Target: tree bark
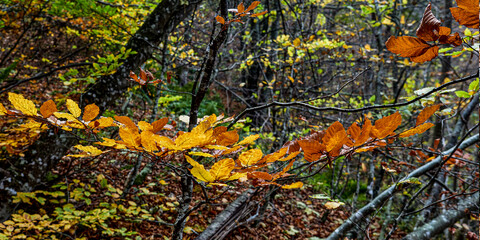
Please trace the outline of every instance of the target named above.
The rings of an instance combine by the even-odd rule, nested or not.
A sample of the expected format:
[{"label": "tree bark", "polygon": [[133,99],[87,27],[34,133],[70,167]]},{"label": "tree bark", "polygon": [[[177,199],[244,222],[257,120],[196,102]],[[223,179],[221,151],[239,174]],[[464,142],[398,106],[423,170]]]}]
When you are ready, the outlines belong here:
[{"label": "tree bark", "polygon": [[[103,111],[108,106],[115,106],[115,101],[129,88],[129,71],[138,69],[151,55],[166,34],[170,32],[184,19],[192,13],[201,0],[163,0],[153,11],[132,38],[126,43],[126,48],[131,49],[137,53],[129,56],[114,74],[103,77],[83,94],[81,101],[83,106],[90,103],[96,103]],[[33,190],[44,182],[45,177],[57,164],[70,148],[79,142],[74,136],[64,131],[51,129],[41,134],[40,138],[30,147],[23,157],[19,157],[0,162],[0,222],[6,221],[14,210],[14,206],[11,202],[11,196],[19,192],[29,192]]]},{"label": "tree bark", "polygon": [[433,239],[436,235],[441,233],[447,228],[451,226],[461,219],[467,216],[470,211],[476,211],[478,212],[480,204],[479,203],[479,191],[474,194],[464,199],[458,203],[457,209],[448,210],[443,213],[431,221],[419,228],[409,234],[402,239],[405,240],[414,240]]}]

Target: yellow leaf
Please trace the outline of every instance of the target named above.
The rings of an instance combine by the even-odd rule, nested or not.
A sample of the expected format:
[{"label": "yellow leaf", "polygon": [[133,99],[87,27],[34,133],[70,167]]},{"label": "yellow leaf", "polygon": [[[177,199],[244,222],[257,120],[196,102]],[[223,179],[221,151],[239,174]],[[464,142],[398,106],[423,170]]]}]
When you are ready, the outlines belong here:
[{"label": "yellow leaf", "polygon": [[37,114],[37,110],[33,102],[29,100],[24,98],[22,95],[9,92],[8,94],[8,98],[14,107],[16,109],[22,112],[23,114],[32,116],[36,116]]},{"label": "yellow leaf", "polygon": [[169,150],[175,150],[175,151],[179,150],[175,145],[175,143],[169,138],[164,136],[154,135],[155,139],[155,141],[159,147],[165,148]]},{"label": "yellow leaf", "polygon": [[301,188],[303,186],[303,182],[297,182],[287,185],[282,186],[283,189],[290,189]]},{"label": "yellow leaf", "polygon": [[114,123],[113,119],[110,117],[102,117],[98,119],[89,123],[89,127],[94,128],[104,128],[108,127],[115,126]]},{"label": "yellow leaf", "polygon": [[251,166],[258,162],[262,157],[263,155],[262,151],[259,149],[251,149],[241,154],[238,158],[238,159],[240,163],[243,167]]},{"label": "yellow leaf", "polygon": [[53,100],[49,100],[45,102],[44,102],[40,108],[40,112],[44,118],[48,118],[49,117],[55,112],[57,112],[57,108],[56,105]]},{"label": "yellow leaf", "polygon": [[287,77],[293,84],[295,81],[291,76],[287,76]]},{"label": "yellow leaf", "polygon": [[298,38],[297,38],[293,41],[293,45],[296,47],[300,46],[301,42],[302,41]]},{"label": "yellow leaf", "polygon": [[99,107],[94,104],[90,104],[85,107],[83,115],[83,121],[88,122],[93,120],[98,115],[100,110]]},{"label": "yellow leaf", "polygon": [[235,164],[234,160],[230,158],[226,158],[219,161],[215,163],[212,167],[209,172],[213,176],[215,180],[223,180],[228,179],[229,176],[231,172],[234,168]]},{"label": "yellow leaf", "polygon": [[119,129],[119,134],[122,139],[127,145],[128,146],[138,147],[140,144],[141,138],[140,140],[140,135],[136,132],[131,131],[127,128],[123,128],[123,127]]},{"label": "yellow leaf", "polygon": [[141,131],[153,131],[153,126],[149,123],[144,121],[140,121],[139,123],[138,121],[138,126]]},{"label": "yellow leaf", "polygon": [[325,203],[324,206],[328,209],[335,209],[345,204],[341,202],[330,202],[332,201]]},{"label": "yellow leaf", "polygon": [[72,115],[76,118],[80,117],[81,113],[81,110],[76,102],[68,98],[66,102],[67,108]]},{"label": "yellow leaf", "polygon": [[192,129],[191,133],[196,134],[200,134],[206,132],[212,125],[216,120],[216,116],[217,115],[213,114],[207,118],[198,125]]},{"label": "yellow leaf", "polygon": [[259,135],[257,134],[248,136],[245,138],[240,142],[234,145],[245,145],[253,143],[255,140],[259,138]]},{"label": "yellow leaf", "polygon": [[216,138],[217,139],[216,142],[217,145],[227,146],[235,143],[239,140],[239,136],[236,130],[231,130],[233,131],[224,132],[219,134]]},{"label": "yellow leaf", "polygon": [[221,150],[228,150],[229,148],[225,146],[215,145],[205,145],[207,146],[203,146],[208,149]]},{"label": "yellow leaf", "polygon": [[74,147],[80,150],[85,152],[81,154],[68,155],[66,156],[75,157],[88,157],[95,156],[99,155],[103,153],[103,151],[93,146],[89,146],[77,145]]},{"label": "yellow leaf", "polygon": [[247,173],[235,173],[231,175],[227,180],[229,181],[233,180],[237,180],[237,179],[241,182],[243,182],[247,180]]},{"label": "yellow leaf", "polygon": [[403,138],[406,137],[412,136],[416,134],[420,134],[424,132],[434,126],[434,124],[432,123],[424,123],[424,124],[417,126],[414,128],[408,130],[400,134],[399,137]]},{"label": "yellow leaf", "polygon": [[194,151],[187,153],[193,156],[198,156],[207,157],[211,157],[213,158],[214,156],[208,153],[202,152],[192,152]]},{"label": "yellow leaf", "polygon": [[185,155],[185,157],[186,161],[192,165],[194,167],[198,167],[202,164],[200,164],[194,160],[194,159],[187,155]]},{"label": "yellow leaf", "polygon": [[154,137],[154,135],[152,132],[148,131],[144,131],[140,133],[141,143],[144,149],[150,152],[157,151],[158,151]]},{"label": "yellow leaf", "polygon": [[1,102],[0,105],[0,116],[4,115],[8,112],[7,111],[3,104]]},{"label": "yellow leaf", "polygon": [[191,174],[196,178],[201,181],[206,182],[214,182],[215,180],[213,176],[206,170],[205,169],[203,165],[199,164],[191,169],[190,170]]}]

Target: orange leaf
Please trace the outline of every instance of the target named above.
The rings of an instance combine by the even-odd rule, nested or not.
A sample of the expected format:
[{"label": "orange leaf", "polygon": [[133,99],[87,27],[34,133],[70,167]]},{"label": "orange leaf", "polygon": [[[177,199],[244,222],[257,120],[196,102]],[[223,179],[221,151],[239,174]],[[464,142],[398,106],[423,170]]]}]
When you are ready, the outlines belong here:
[{"label": "orange leaf", "polygon": [[438,56],[439,47],[437,46],[433,46],[429,48],[428,47],[427,51],[422,54],[418,56],[409,57],[412,62],[422,63],[423,62],[429,61]]},{"label": "orange leaf", "polygon": [[310,139],[306,139],[304,140],[299,140],[298,143],[302,149],[304,153],[304,158],[309,162],[317,161],[323,154],[323,153],[326,149],[325,145],[322,144],[317,141]]},{"label": "orange leaf", "polygon": [[255,17],[263,15],[267,13],[267,10],[264,11],[259,13],[256,13],[249,16],[251,17]]},{"label": "orange leaf", "polygon": [[267,155],[263,157],[263,159],[258,163],[269,163],[274,162],[278,160],[286,154],[287,150],[287,148],[281,148],[281,149],[273,153]]},{"label": "orange leaf", "polygon": [[239,140],[239,136],[236,130],[231,130],[233,131],[224,132],[218,135],[217,137],[216,144],[219,145],[226,146],[231,145],[235,143]]},{"label": "orange leaf", "polygon": [[216,16],[217,23],[218,22],[222,24],[222,25],[225,24],[225,19],[221,16],[220,15]]},{"label": "orange leaf", "polygon": [[229,178],[231,171],[235,168],[235,164],[234,160],[230,158],[226,158],[219,161],[215,163],[209,171],[212,176],[213,176],[215,180],[225,180]]},{"label": "orange leaf", "polygon": [[342,147],[347,141],[348,140],[347,135],[343,126],[339,121],[337,121],[331,125],[326,131],[326,133],[324,137],[323,138],[323,143],[324,143],[326,147],[326,151],[330,153],[333,156],[337,156],[339,151]]},{"label": "orange leaf", "polygon": [[108,127],[115,126],[114,123],[113,119],[110,117],[102,117],[94,121],[89,123],[89,127],[94,128],[103,128]]},{"label": "orange leaf", "polygon": [[408,130],[398,135],[402,138],[412,136],[416,134],[420,134],[424,132],[434,126],[434,124],[432,123],[426,123],[419,125],[414,128]]},{"label": "orange leaf", "polygon": [[129,129],[133,131],[138,131],[138,129],[134,122],[128,117],[126,116],[114,116],[115,120],[116,120],[127,127]]},{"label": "orange leaf", "polygon": [[151,124],[153,128],[152,132],[155,133],[163,129],[166,124],[167,124],[169,119],[166,117],[155,121]]},{"label": "orange leaf", "polygon": [[244,11],[248,12],[256,8],[260,3],[260,1],[255,1],[250,4],[250,6]]},{"label": "orange leaf", "polygon": [[401,115],[397,112],[393,114],[386,117],[384,117],[376,121],[371,133],[374,137],[378,139],[382,139],[393,133],[398,127],[401,123],[402,119]]},{"label": "orange leaf", "polygon": [[288,165],[280,172],[275,173],[273,176],[273,180],[275,180],[281,177],[292,167],[294,162],[296,161],[293,160],[291,161],[290,161]]},{"label": "orange leaf", "polygon": [[88,122],[92,120],[98,115],[100,110],[99,107],[94,104],[90,104],[85,107],[83,115],[83,121]]},{"label": "orange leaf", "polygon": [[261,179],[269,181],[272,180],[273,176],[266,172],[262,172],[256,171],[247,174],[249,180],[250,179]]},{"label": "orange leaf", "polygon": [[363,144],[369,139],[372,128],[371,121],[367,118],[365,118],[365,121],[361,130],[355,122],[348,130],[347,133],[350,135],[353,142],[350,146],[357,147]]},{"label": "orange leaf", "polygon": [[57,112],[56,104],[55,104],[53,100],[49,100],[45,102],[44,102],[40,108],[40,112],[44,118],[48,118],[49,117],[55,112]]},{"label": "orange leaf", "polygon": [[429,118],[440,108],[440,104],[435,105],[431,106],[430,106],[423,109],[418,116],[416,122],[416,126],[418,126],[421,124],[422,124]]},{"label": "orange leaf", "polygon": [[457,3],[458,7],[450,8],[452,15],[456,21],[460,24],[470,28],[479,28],[479,22],[480,24],[479,15],[479,11],[480,9],[478,0],[457,0]]},{"label": "orange leaf", "polygon": [[441,23],[433,14],[431,10],[431,4],[429,3],[425,9],[421,24],[420,25],[416,32],[417,37],[425,41],[436,41],[438,38],[439,26],[440,28]]},{"label": "orange leaf", "polygon": [[237,12],[238,10],[237,14],[243,13],[245,10],[245,8],[243,2],[239,4],[237,8]]}]

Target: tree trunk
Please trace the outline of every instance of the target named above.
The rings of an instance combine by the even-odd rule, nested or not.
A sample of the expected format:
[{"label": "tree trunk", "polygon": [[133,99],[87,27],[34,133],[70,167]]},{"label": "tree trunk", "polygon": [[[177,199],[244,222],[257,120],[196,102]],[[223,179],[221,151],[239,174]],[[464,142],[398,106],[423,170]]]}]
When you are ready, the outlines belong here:
[{"label": "tree trunk", "polygon": [[[83,106],[90,103],[95,103],[103,110],[115,106],[115,100],[122,96],[129,86],[129,71],[138,69],[151,55],[164,36],[173,30],[180,22],[191,14],[201,0],[163,0],[147,18],[144,23],[126,45],[126,49],[131,49],[137,53],[129,56],[113,75],[104,76],[100,79],[83,94],[81,101]],[[48,130],[42,134],[38,140],[30,147],[24,156],[0,162],[0,222],[6,221],[14,210],[14,206],[11,202],[11,196],[19,192],[30,192],[44,182],[45,177],[57,164],[70,148],[79,141],[69,133],[59,130]]]}]

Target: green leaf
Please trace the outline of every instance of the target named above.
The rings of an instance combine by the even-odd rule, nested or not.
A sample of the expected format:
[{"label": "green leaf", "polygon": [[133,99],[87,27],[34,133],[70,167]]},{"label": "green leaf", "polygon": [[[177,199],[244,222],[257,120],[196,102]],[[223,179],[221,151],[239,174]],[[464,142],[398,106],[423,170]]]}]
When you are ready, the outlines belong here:
[{"label": "green leaf", "polygon": [[455,94],[458,96],[456,97],[466,98],[470,98],[470,94],[469,93],[465,91],[459,90],[460,91],[456,91]]},{"label": "green leaf", "polygon": [[471,91],[475,92],[479,90],[479,80],[477,77],[477,79],[471,82],[469,86],[469,91]]}]

